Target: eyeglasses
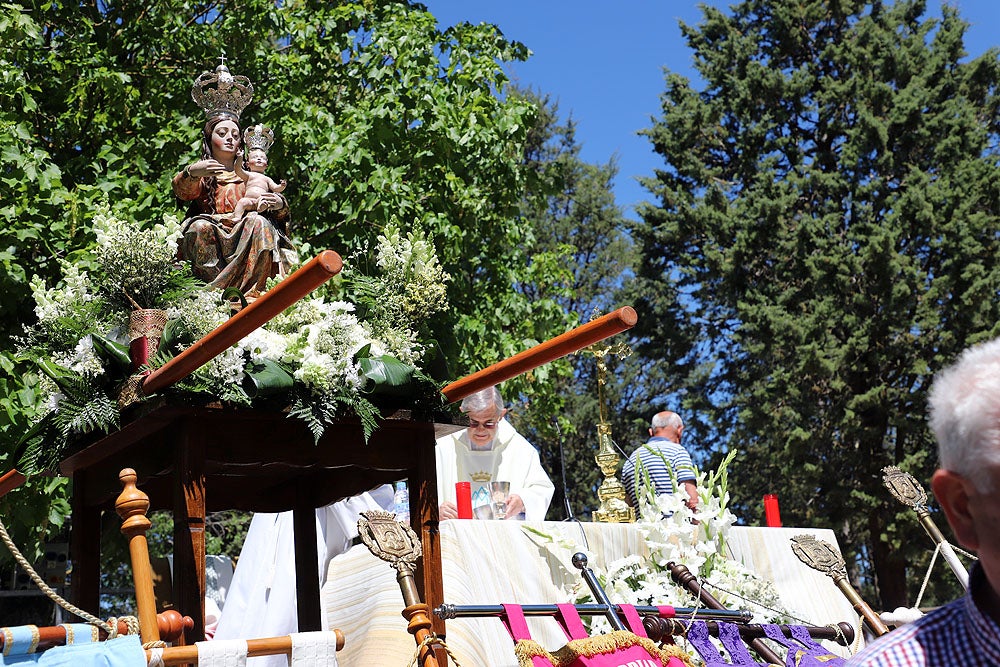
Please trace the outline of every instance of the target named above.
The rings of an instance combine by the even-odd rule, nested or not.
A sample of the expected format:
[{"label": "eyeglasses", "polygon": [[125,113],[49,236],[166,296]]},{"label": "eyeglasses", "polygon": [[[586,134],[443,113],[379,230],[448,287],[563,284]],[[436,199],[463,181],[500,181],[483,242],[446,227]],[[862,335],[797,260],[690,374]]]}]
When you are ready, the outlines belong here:
[{"label": "eyeglasses", "polygon": [[476,430],[481,428],[489,430],[494,430],[497,426],[498,421],[491,420],[483,422],[479,422],[474,420],[470,420],[469,425],[469,429]]}]

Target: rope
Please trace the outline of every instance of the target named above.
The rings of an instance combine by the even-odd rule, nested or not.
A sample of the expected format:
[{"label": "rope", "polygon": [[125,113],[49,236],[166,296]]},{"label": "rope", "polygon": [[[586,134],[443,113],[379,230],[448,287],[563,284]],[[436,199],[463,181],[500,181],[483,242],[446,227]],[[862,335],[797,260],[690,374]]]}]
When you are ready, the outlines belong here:
[{"label": "rope", "polygon": [[928,566],[916,600],[913,606],[914,608],[919,609],[920,603],[924,594],[937,558],[943,544],[938,543],[932,555],[932,557]]},{"label": "rope", "polygon": [[977,561],[979,560],[976,555],[969,552],[965,551],[959,547],[952,544],[952,549],[957,552],[970,559],[970,560]]},{"label": "rope", "polygon": [[797,622],[802,625],[816,625],[810,621],[799,617],[789,611],[775,609],[756,601],[748,598],[733,591],[730,591],[715,584],[709,581],[705,580],[703,585],[733,596],[743,601],[751,604],[773,613],[780,617],[787,617]]},{"label": "rope", "polygon": [[148,663],[148,667],[165,667],[165,663],[162,656],[163,650],[162,648],[151,648]]},{"label": "rope", "polygon": [[423,640],[418,644],[415,652],[411,660],[407,663],[407,667],[411,667],[417,663],[421,650],[427,647],[431,644],[438,644],[443,648],[454,663],[456,667],[461,667],[460,663],[455,655],[447,645],[445,641],[432,632]]},{"label": "rope", "polygon": [[855,638],[854,642],[850,648],[850,651],[852,656],[860,651],[862,647],[863,633],[863,616],[859,614],[855,626]]},{"label": "rope", "polygon": [[112,617],[106,622],[75,606],[63,598],[44,582],[14,543],[1,519],[0,522],[0,537],[11,553],[18,565],[24,570],[39,589],[54,602],[70,613],[105,631],[110,639],[118,636],[118,620],[126,624],[127,634],[139,634],[138,619],[133,616],[126,616],[118,618]]},{"label": "rope", "polygon": [[978,557],[955,546],[947,542],[937,543],[930,562],[928,566],[916,600],[913,606],[914,609],[918,609],[926,588],[929,582],[930,577],[938,555],[945,543],[949,544],[953,550],[974,561],[978,561]]}]

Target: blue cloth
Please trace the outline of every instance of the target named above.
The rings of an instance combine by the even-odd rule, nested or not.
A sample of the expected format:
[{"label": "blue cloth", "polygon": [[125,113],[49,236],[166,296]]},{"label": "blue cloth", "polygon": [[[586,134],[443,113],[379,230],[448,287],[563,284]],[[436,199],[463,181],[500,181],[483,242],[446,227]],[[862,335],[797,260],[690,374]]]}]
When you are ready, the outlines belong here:
[{"label": "blue cloth", "polygon": [[654,485],[656,494],[672,493],[676,491],[671,475],[671,472],[678,482],[695,481],[695,470],[688,452],[679,444],[657,435],[635,450],[624,463],[622,471],[622,479],[629,501],[633,506],[637,506],[636,489],[636,478],[641,486],[643,484],[647,473]]},{"label": "blue cloth", "polygon": [[74,644],[89,643],[97,640],[97,627],[86,623],[74,623],[72,624],[61,624],[65,628],[67,634],[66,645]]},{"label": "blue cloth", "polygon": [[849,666],[878,667],[929,667],[941,665],[1000,665],[1000,624],[982,612],[975,599],[982,599],[989,584],[977,562],[971,572],[969,589],[963,597],[879,638],[845,663]]},{"label": "blue cloth", "polygon": [[4,638],[3,651],[3,655],[11,657],[34,653],[37,647],[39,640],[39,634],[37,626],[33,625],[21,625],[23,626],[2,627],[2,633]]},{"label": "blue cloth", "polygon": [[145,653],[137,635],[128,635],[101,642],[78,643],[66,646],[57,646],[40,653],[25,654],[0,658],[0,665],[37,665],[41,667],[147,667]]}]

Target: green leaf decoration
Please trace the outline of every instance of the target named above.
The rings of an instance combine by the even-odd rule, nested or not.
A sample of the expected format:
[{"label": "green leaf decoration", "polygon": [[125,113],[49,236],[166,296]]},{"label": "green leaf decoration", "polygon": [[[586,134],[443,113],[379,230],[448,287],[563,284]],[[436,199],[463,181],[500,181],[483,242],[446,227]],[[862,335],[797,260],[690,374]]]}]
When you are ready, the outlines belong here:
[{"label": "green leaf decoration", "polygon": [[244,294],[236,287],[229,287],[223,290],[220,298],[225,304],[237,298],[241,304],[241,308],[247,308],[248,302]]},{"label": "green leaf decoration", "polygon": [[95,350],[103,362],[119,374],[127,373],[131,367],[131,359],[128,347],[98,334],[92,332],[91,336]]},{"label": "green leaf decoration", "polygon": [[70,395],[75,389],[80,376],[69,369],[59,365],[47,358],[36,359],[36,362],[43,373],[53,380],[60,390]]},{"label": "green leaf decoration", "polygon": [[270,396],[290,390],[294,383],[294,377],[282,364],[266,358],[260,362],[254,363],[252,367],[244,373],[242,385],[245,392],[250,398],[254,398]]},{"label": "green leaf decoration", "polygon": [[314,445],[318,443],[328,425],[332,423],[336,416],[336,404],[331,400],[306,400],[299,398],[291,405],[288,417],[299,419],[303,421],[313,436]]},{"label": "green leaf decoration", "polygon": [[413,367],[387,355],[377,357],[366,357],[359,360],[362,375],[364,380],[362,390],[367,393],[389,395],[404,395],[409,393],[414,371]]},{"label": "green leaf decoration", "polygon": [[173,350],[181,338],[182,330],[181,323],[177,320],[168,320],[165,324],[161,336],[161,340],[159,350]]}]

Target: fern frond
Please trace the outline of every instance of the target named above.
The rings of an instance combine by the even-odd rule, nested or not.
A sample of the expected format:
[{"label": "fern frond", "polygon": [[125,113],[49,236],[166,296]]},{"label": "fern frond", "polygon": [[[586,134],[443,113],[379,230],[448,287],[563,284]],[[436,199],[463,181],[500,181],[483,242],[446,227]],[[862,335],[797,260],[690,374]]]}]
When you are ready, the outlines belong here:
[{"label": "fern frond", "polygon": [[299,396],[291,406],[288,416],[302,420],[314,437],[314,445],[318,443],[328,425],[332,423],[337,413],[328,411],[323,404],[326,401],[306,400]]},{"label": "fern frond", "polygon": [[107,431],[113,428],[118,428],[119,422],[119,413],[117,403],[104,393],[99,393],[83,404],[68,400],[61,401],[54,418],[54,424],[60,431],[64,439],[69,440],[75,434],[91,433],[97,431]]},{"label": "fern frond", "polygon": [[365,443],[367,444],[371,436],[378,427],[378,422],[381,415],[377,407],[367,399],[363,397],[349,393],[345,393],[337,400],[349,406],[352,411],[359,417],[362,426]]}]

